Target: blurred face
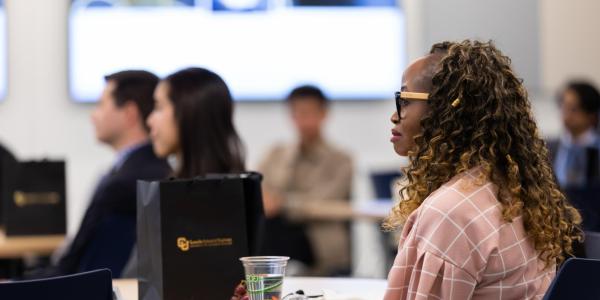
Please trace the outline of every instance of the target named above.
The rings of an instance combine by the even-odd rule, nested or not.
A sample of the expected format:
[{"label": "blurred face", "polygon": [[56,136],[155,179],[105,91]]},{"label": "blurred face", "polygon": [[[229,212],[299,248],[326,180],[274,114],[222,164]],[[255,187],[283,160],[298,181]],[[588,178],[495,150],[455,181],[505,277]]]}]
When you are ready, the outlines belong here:
[{"label": "blurred face", "polygon": [[174,107],[168,96],[169,87],[167,82],[161,81],[158,85],[154,93],[155,103],[154,109],[148,118],[147,123],[150,128],[150,134],[154,150],[157,156],[161,157],[165,157],[171,154],[178,154],[180,146],[179,137],[175,115]]},{"label": "blurred face", "polygon": [[[408,152],[415,149],[415,144],[414,137],[422,132],[420,121],[428,111],[428,106],[426,101],[412,100],[408,99],[402,107],[402,116],[398,116],[397,111],[392,115],[391,122],[395,125],[392,129],[392,136],[390,140],[393,144],[395,152],[402,156],[407,156]],[[424,89],[423,84],[420,83],[421,76],[420,75],[426,66],[426,62],[425,58],[421,58],[412,63],[405,71],[402,78],[402,84],[401,91],[406,92],[419,92],[426,93],[430,91]]]},{"label": "blurred face", "polygon": [[127,122],[127,115],[124,109],[117,107],[114,99],[113,92],[116,87],[116,83],[113,81],[108,81],[101,95],[97,105],[92,112],[91,118],[95,128],[96,137],[98,140],[111,146],[116,146],[119,142],[126,128]]},{"label": "blurred face", "polygon": [[305,143],[314,141],[320,138],[322,127],[328,111],[315,99],[311,100],[303,99],[297,99],[290,102],[291,115],[294,125],[302,142]]},{"label": "blurred face", "polygon": [[583,110],[580,104],[580,100],[577,94],[574,91],[566,89],[561,98],[560,106],[563,123],[566,129],[575,137],[594,127],[596,122],[596,115],[587,113]]}]

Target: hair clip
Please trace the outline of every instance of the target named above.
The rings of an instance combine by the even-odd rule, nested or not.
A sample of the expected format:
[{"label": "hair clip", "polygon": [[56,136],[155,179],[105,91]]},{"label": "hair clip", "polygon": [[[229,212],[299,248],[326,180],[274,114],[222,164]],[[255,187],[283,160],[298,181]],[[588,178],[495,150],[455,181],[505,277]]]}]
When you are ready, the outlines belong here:
[{"label": "hair clip", "polygon": [[457,107],[460,103],[462,101],[458,98],[457,98],[452,102],[451,106],[453,107]]}]

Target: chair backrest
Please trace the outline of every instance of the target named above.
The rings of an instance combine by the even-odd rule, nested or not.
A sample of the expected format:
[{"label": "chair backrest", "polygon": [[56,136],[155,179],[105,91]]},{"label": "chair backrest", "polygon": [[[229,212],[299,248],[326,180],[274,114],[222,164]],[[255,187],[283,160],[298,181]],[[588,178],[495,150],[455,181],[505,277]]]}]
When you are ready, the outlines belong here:
[{"label": "chair backrest", "polygon": [[592,300],[600,299],[600,284],[598,284],[598,274],[600,274],[600,260],[576,258],[571,258],[564,263],[545,295],[543,300],[565,300],[569,299],[588,300]]},{"label": "chair backrest", "polygon": [[28,300],[49,299],[72,300],[79,300],[83,299],[90,300],[113,300],[112,283],[112,278],[110,270],[106,269],[101,269],[88,272],[64,276],[34,280],[30,280],[0,283],[0,299],[7,300]]},{"label": "chair backrest", "polygon": [[392,199],[392,186],[393,182],[404,175],[401,172],[396,170],[391,170],[389,171],[384,171],[372,172],[370,175],[371,181],[373,185],[373,189],[376,199]]}]

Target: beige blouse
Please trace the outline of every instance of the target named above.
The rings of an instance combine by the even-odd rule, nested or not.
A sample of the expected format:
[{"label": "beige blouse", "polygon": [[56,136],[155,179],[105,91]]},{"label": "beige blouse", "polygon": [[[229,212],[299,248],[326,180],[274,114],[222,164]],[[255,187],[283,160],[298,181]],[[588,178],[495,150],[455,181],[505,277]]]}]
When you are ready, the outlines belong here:
[{"label": "beige blouse", "polygon": [[521,217],[514,219],[510,224],[502,220],[501,206],[497,199],[498,188],[490,182],[486,182],[482,185],[475,182],[477,171],[471,170],[456,177],[430,195],[409,217],[402,231],[397,256],[388,276],[388,288],[384,300],[415,299],[541,299],[555,275],[554,266],[544,270],[544,263],[540,261],[531,241],[526,235]]},{"label": "beige blouse", "polygon": [[325,276],[337,271],[350,268],[350,246],[349,233],[345,221],[317,219],[312,218],[313,212],[325,209],[335,208],[338,204],[342,206],[349,206],[349,202],[353,175],[351,157],[325,141],[320,141],[307,151],[300,151],[298,144],[277,145],[269,153],[259,167],[260,172],[264,175],[263,185],[265,189],[284,198],[283,215],[288,221],[305,225],[307,234],[316,257],[316,265],[311,271],[311,275]]}]

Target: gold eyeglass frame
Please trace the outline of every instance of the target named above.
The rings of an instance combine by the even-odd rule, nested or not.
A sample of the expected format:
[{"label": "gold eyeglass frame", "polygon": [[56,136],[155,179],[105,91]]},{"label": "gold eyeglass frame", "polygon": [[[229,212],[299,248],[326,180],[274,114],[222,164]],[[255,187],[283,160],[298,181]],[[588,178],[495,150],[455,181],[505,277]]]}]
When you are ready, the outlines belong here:
[{"label": "gold eyeglass frame", "polygon": [[401,115],[401,100],[410,100],[427,101],[429,97],[429,93],[411,92],[405,92],[399,91],[395,93],[395,100],[397,112],[399,118]]}]

